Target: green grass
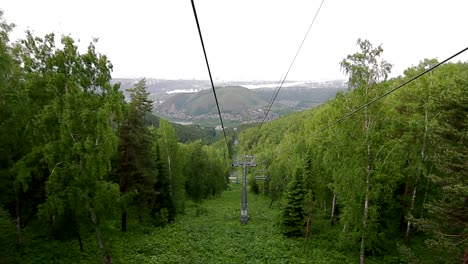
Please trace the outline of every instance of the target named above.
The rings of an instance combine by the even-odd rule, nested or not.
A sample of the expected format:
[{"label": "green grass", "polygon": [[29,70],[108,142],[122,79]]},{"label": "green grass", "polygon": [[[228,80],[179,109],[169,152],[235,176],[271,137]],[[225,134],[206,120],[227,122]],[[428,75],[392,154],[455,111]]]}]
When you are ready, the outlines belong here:
[{"label": "green grass", "polygon": [[176,223],[162,228],[154,228],[144,231],[122,235],[119,242],[125,245],[119,255],[121,263],[342,263],[346,263],[345,258],[340,253],[321,248],[314,248],[314,241],[310,242],[306,251],[303,239],[289,239],[280,234],[276,224],[279,212],[277,208],[270,209],[268,198],[256,195],[249,195],[249,223],[243,226],[240,222],[240,201],[241,193],[239,185],[234,185],[231,190],[223,192],[222,197],[205,201],[202,205],[202,215],[196,216],[197,207],[193,204],[188,205],[186,214],[179,217]]},{"label": "green grass", "polygon": [[[189,201],[185,214],[178,216],[176,223],[161,227],[155,227],[148,225],[140,225],[135,221],[130,222],[128,233],[121,233],[117,229],[118,222],[106,233],[113,234],[106,239],[114,263],[354,263],[356,259],[351,259],[347,256],[335,250],[332,238],[316,236],[305,245],[304,240],[287,238],[280,234],[277,224],[279,208],[269,208],[270,199],[261,195],[249,194],[248,207],[249,221],[247,225],[240,224],[240,202],[241,192],[240,185],[233,185],[230,189],[224,192],[220,198],[215,198],[204,201],[200,208]],[[21,263],[103,263],[94,235],[85,240],[85,253],[80,253],[76,241],[62,242],[55,241],[37,240],[32,241],[22,254]]]}]

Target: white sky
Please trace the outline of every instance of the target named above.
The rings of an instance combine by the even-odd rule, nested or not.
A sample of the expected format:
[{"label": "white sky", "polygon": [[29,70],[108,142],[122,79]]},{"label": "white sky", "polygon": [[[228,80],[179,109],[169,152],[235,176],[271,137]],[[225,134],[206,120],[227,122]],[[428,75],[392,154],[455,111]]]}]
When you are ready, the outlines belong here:
[{"label": "white sky", "polygon": [[[176,79],[209,79],[192,10],[190,0],[135,0],[131,1],[107,0],[2,0],[0,6],[7,21],[18,25],[11,39],[24,36],[23,32],[28,28],[40,36],[53,31],[57,35],[70,34],[85,46],[95,37],[99,38],[98,51],[108,55],[114,66],[114,77],[138,77]],[[346,55],[357,51],[356,42],[358,38],[368,39],[376,46],[383,43],[383,57],[394,65],[392,77],[402,74],[403,70],[425,58],[437,58],[441,60],[468,46],[468,0],[326,0],[287,80],[320,80],[345,78],[340,71],[339,63]],[[286,71],[319,5],[321,0],[195,0],[197,10],[213,76],[217,80],[278,80]],[[468,54],[464,54],[456,60],[468,61]]]}]

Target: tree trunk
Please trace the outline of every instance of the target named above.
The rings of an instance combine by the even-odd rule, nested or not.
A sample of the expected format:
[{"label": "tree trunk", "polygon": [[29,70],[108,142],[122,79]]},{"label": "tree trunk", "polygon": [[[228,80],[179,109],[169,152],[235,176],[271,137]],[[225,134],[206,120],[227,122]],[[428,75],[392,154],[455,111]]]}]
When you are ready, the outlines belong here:
[{"label": "tree trunk", "polygon": [[414,209],[417,191],[418,178],[413,189],[412,198],[410,208],[410,210],[408,214],[407,226],[405,240],[406,244],[408,244],[410,240],[411,227],[412,223],[410,218],[412,217],[412,213]]},{"label": "tree trunk", "polygon": [[168,162],[168,166],[169,182],[169,186],[170,196],[172,199],[173,195],[173,188],[172,186],[173,182],[172,175],[171,164],[171,160],[169,154],[169,152],[167,156]]},{"label": "tree trunk", "polygon": [[360,257],[360,264],[365,264],[365,249],[366,245],[367,229],[369,210],[369,201],[370,183],[370,179],[373,167],[372,165],[371,144],[369,136],[370,132],[370,115],[367,107],[365,110],[365,128],[367,148],[367,163],[366,184],[365,199],[364,203],[363,222],[363,234],[361,238]]},{"label": "tree trunk", "polygon": [[104,264],[112,264],[110,256],[106,248],[105,247],[104,242],[101,231],[99,227],[99,224],[94,208],[90,207],[92,208],[89,208],[90,216],[93,224],[95,228],[97,238],[99,246],[103,253],[103,260]]},{"label": "tree trunk", "polygon": [[468,264],[468,249],[465,249],[464,253],[464,257],[463,264]]},{"label": "tree trunk", "polygon": [[173,195],[172,188],[172,176],[171,165],[171,161],[169,153],[169,146],[167,140],[167,135],[165,129],[164,131],[164,139],[166,147],[166,153],[168,162],[168,166],[169,182],[169,191],[171,199]]},{"label": "tree trunk", "polygon": [[336,195],[337,194],[333,193],[332,205],[331,212],[331,225],[334,225],[335,221],[335,213],[336,199]]},{"label": "tree trunk", "polygon": [[23,242],[21,227],[20,210],[20,204],[17,192],[17,189],[15,194],[16,196],[15,212],[16,216],[15,218],[16,230],[16,238],[17,246],[21,246]]},{"label": "tree trunk", "polygon": [[127,230],[127,212],[126,210],[122,210],[121,215],[121,230],[122,232],[126,232]]},{"label": "tree trunk", "polygon": [[[361,238],[360,259],[360,264],[364,264],[365,262],[365,246],[367,234],[367,224],[368,220],[369,204],[369,187],[368,189],[369,184],[367,184],[365,201],[364,205],[364,209],[363,224],[364,230],[363,234]],[[369,178],[369,174],[367,178],[368,180]]]},{"label": "tree trunk", "polygon": [[406,233],[405,240],[406,244],[409,244],[411,236],[411,224],[412,226],[411,218],[412,218],[415,205],[415,202],[417,193],[417,189],[420,178],[424,176],[423,173],[424,175],[423,167],[427,158],[426,155],[426,145],[428,133],[428,111],[426,106],[424,107],[425,113],[425,125],[423,138],[423,142],[420,154],[420,159],[421,159],[417,170],[417,174],[414,188],[413,189],[412,198],[410,208],[408,214]]},{"label": "tree trunk", "polygon": [[[401,214],[400,217],[400,221],[399,228],[400,232],[404,232],[406,224],[407,218],[407,216],[408,198],[410,190],[410,178],[407,174],[406,177],[404,190],[403,197],[401,203],[403,209]],[[409,162],[407,157],[406,165],[410,164],[409,163]]]},{"label": "tree trunk", "polygon": [[[425,205],[426,203],[427,192],[423,192],[423,195],[422,204]],[[428,190],[429,189],[429,185],[431,180],[428,177],[427,180],[425,190]],[[423,216],[424,210],[424,205],[423,207],[422,205],[419,216],[421,218],[425,217]],[[431,174],[432,170],[433,169],[429,169],[429,175]]]},{"label": "tree trunk", "polygon": [[310,213],[309,213],[306,218],[305,235],[306,242],[307,241],[309,241],[311,230],[311,226],[312,218]]},{"label": "tree trunk", "polygon": [[84,249],[81,236],[79,230],[77,233],[78,243],[79,241],[80,252],[82,252],[83,254],[84,250]]}]

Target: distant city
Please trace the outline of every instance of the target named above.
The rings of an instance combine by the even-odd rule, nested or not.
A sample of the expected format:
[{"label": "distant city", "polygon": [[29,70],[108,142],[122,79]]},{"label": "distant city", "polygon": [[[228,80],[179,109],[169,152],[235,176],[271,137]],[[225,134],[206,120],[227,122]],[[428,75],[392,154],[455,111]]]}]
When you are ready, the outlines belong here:
[{"label": "distant city", "polygon": [[[211,91],[211,83],[207,80],[180,80],[146,79],[147,88],[152,100],[155,114],[175,123],[186,125],[196,124],[209,127],[218,117]],[[254,123],[259,122],[263,119],[268,104],[274,91],[277,87],[277,83],[270,81],[252,81],[248,82],[232,81],[219,81],[215,84],[218,97],[223,103],[222,115],[224,120],[233,125]],[[290,113],[304,110],[319,105],[333,97],[336,93],[347,89],[347,82],[343,80],[333,80],[329,81],[289,81],[284,83],[272,109],[266,120],[270,121]],[[128,97],[126,90],[135,84],[141,79],[125,79],[115,78],[112,83],[120,83],[122,91]]]}]

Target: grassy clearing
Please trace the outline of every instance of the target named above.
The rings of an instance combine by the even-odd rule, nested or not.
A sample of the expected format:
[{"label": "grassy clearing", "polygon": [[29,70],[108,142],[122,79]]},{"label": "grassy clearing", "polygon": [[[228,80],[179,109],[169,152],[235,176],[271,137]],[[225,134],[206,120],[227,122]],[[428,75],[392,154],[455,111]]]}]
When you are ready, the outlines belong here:
[{"label": "grassy clearing", "polygon": [[[240,204],[241,190],[239,185],[233,185],[230,190],[224,192],[220,198],[206,200],[200,208],[189,202],[185,215],[178,215],[177,222],[162,228],[139,225],[135,222],[130,224],[129,232],[125,234],[120,233],[116,227],[118,222],[106,232],[111,234],[107,240],[113,259],[114,263],[355,263],[350,258],[337,251],[333,250],[333,239],[317,236],[307,243],[306,248],[303,239],[289,239],[280,234],[277,223],[279,208],[269,208],[270,200],[265,196],[249,194],[249,223],[245,225],[240,225]],[[21,263],[102,263],[99,250],[94,237],[89,237],[85,242],[85,253],[79,253],[76,241],[64,242],[58,242],[32,241],[23,253]]]},{"label": "grassy clearing", "polygon": [[344,257],[340,253],[314,247],[315,241],[309,242],[306,250],[303,239],[288,239],[281,235],[275,223],[279,212],[277,208],[270,209],[268,197],[249,195],[249,223],[245,225],[240,225],[240,201],[241,193],[239,185],[234,185],[231,190],[224,192],[221,198],[213,199],[204,202],[198,212],[202,214],[196,217],[197,207],[191,203],[187,209],[186,214],[179,217],[176,223],[164,228],[141,230],[137,234],[133,233],[126,234],[121,236],[122,250],[119,255],[121,261],[125,263],[341,263],[346,262]]}]

